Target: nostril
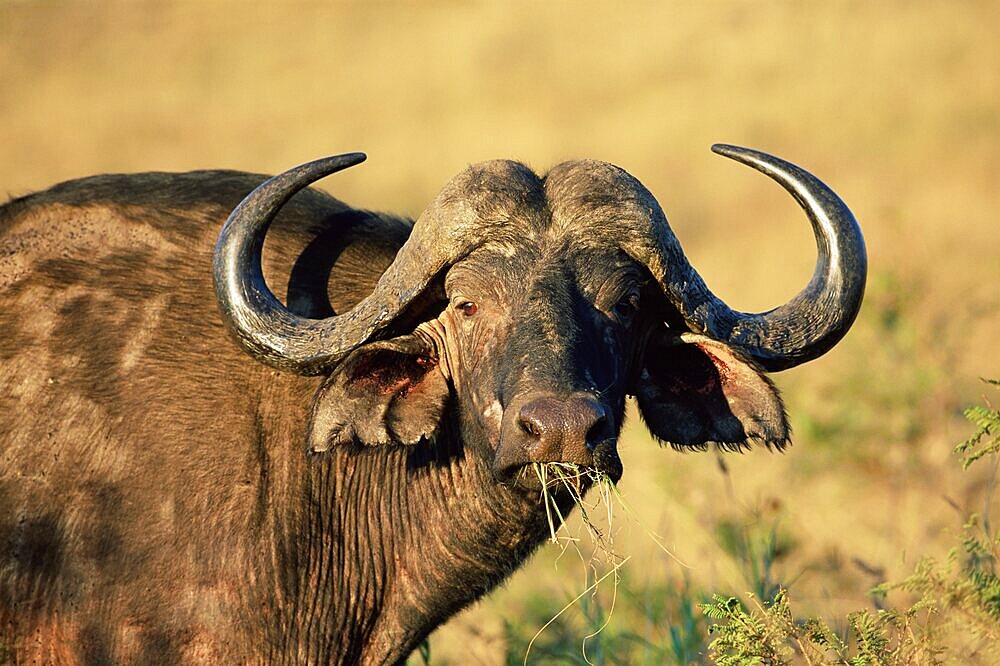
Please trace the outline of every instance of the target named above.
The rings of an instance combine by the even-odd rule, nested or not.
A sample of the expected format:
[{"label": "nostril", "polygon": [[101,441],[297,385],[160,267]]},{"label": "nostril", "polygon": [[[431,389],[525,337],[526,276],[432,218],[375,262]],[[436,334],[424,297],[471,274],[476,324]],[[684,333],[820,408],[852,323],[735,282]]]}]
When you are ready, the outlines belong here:
[{"label": "nostril", "polygon": [[600,415],[594,421],[586,432],[585,441],[588,448],[592,449],[602,442],[609,438],[610,434],[609,422],[606,416]]},{"label": "nostril", "polygon": [[541,435],[541,430],[537,423],[536,423],[530,418],[522,416],[518,421],[519,425],[523,432],[533,438],[539,438]]}]

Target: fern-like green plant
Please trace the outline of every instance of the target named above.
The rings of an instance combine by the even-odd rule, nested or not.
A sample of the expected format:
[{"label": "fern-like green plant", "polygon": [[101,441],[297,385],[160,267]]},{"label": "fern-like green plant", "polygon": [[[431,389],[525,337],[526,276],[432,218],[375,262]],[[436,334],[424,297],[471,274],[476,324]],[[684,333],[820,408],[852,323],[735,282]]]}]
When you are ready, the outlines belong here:
[{"label": "fern-like green plant", "polygon": [[709,629],[715,637],[709,645],[709,656],[713,663],[723,666],[783,665],[797,663],[817,665],[870,666],[894,666],[908,664],[932,665],[942,663],[943,649],[931,619],[937,611],[920,602],[905,611],[887,610],[862,610],[849,615],[847,635],[843,638],[821,619],[794,620],[785,589],[781,589],[771,601],[762,604],[751,598],[753,604],[749,609],[738,598],[715,596],[713,602],[702,606],[708,618],[719,621]]},{"label": "fern-like green plant", "polygon": [[[987,399],[985,407],[978,405],[967,408],[964,412],[967,419],[977,427],[976,432],[968,439],[959,444],[954,452],[962,456],[963,469],[966,469],[979,459],[1000,452],[1000,411],[992,407]],[[984,382],[996,386],[1000,386],[1000,381],[983,378]]]},{"label": "fern-like green plant", "polygon": [[[709,646],[709,659],[722,666],[776,665],[797,662],[851,666],[960,663],[1000,664],[1000,577],[996,574],[1000,565],[1000,534],[991,530],[987,521],[974,513],[964,525],[959,544],[942,564],[931,557],[920,560],[913,573],[903,581],[881,585],[873,591],[883,597],[895,589],[917,595],[917,601],[904,610],[890,609],[856,611],[848,616],[846,635],[841,636],[821,619],[794,620],[785,589],[781,589],[770,599],[761,604],[750,594],[751,607],[734,597],[713,596],[713,601],[702,606],[705,616],[714,621],[709,630],[714,636]],[[968,408],[964,414],[976,428],[974,435],[954,448],[965,469],[983,457],[1000,455],[1000,414],[987,400],[986,405]],[[983,380],[992,385],[1000,386],[996,380]]]},{"label": "fern-like green plant", "polygon": [[921,596],[918,604],[932,609],[939,616],[935,627],[941,635],[950,637],[949,653],[959,656],[975,654],[990,659],[989,663],[1000,663],[1000,580],[997,576],[997,565],[1000,560],[1000,535],[990,533],[983,525],[978,515],[972,515],[964,527],[960,547],[953,548],[944,563],[931,558],[925,558],[918,562],[913,574],[901,582],[879,586],[875,591],[883,594],[892,590],[904,590]]},{"label": "fern-like green plant", "polygon": [[722,622],[711,625],[710,630],[714,637],[709,645],[710,656],[714,663],[724,666],[755,666],[761,664],[772,666],[787,664],[794,653],[788,642],[795,631],[785,589],[779,589],[774,598],[762,604],[751,598],[755,603],[755,608],[749,610],[738,598],[713,595],[713,602],[703,605],[703,611],[710,619]]}]

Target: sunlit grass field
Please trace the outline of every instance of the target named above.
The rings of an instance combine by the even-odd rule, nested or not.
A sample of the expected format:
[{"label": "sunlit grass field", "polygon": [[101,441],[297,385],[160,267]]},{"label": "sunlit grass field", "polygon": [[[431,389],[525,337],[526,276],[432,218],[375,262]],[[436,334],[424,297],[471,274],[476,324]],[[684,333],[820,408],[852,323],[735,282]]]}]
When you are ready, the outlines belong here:
[{"label": "sunlit grass field", "polygon": [[[658,197],[690,258],[715,291],[735,308],[756,312],[784,302],[808,281],[816,255],[808,225],[791,198],[761,175],[710,154],[709,145],[719,141],[763,149],[805,166],[831,185],[852,207],[868,240],[870,274],[865,306],[851,334],[825,358],[778,375],[796,436],[787,453],[683,454],[655,446],[636,417],[629,422],[620,447],[626,472],[618,488],[636,515],[617,510],[607,531],[625,563],[616,589],[612,575],[549,625],[532,646],[529,663],[583,662],[583,638],[607,623],[603,633],[587,641],[586,656],[595,662],[653,664],[704,660],[706,621],[697,605],[712,593],[760,596],[783,584],[795,612],[842,624],[847,612],[873,606],[872,586],[907,575],[921,555],[943,555],[954,545],[965,514],[999,510],[995,465],[961,471],[950,450],[970,433],[960,411],[986,392],[977,377],[1000,377],[1000,39],[1000,3],[749,2],[616,4],[571,2],[309,3],[0,3],[0,194],[18,195],[70,178],[102,172],[225,168],[271,173],[318,156],[353,150],[368,151],[369,162],[320,185],[351,204],[416,216],[447,180],[470,162],[499,157],[519,158],[541,171],[567,158],[586,157],[615,162],[636,176]],[[595,580],[584,537],[583,556],[548,545],[502,588],[436,632],[430,639],[431,663],[521,663],[534,633]],[[566,534],[583,533],[577,518]]]}]

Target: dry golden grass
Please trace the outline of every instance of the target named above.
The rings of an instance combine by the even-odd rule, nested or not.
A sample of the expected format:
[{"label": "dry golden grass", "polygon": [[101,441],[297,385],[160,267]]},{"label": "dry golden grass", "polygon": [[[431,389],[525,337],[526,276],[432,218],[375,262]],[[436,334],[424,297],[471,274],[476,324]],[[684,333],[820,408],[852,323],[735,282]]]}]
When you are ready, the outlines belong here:
[{"label": "dry golden grass", "polygon": [[[982,510],[990,469],[961,474],[948,451],[967,432],[958,410],[981,393],[976,376],[1000,376],[1000,186],[1000,52],[998,3],[613,3],[459,3],[242,4],[221,2],[91,4],[0,2],[0,192],[16,195],[65,179],[98,172],[222,167],[274,172],[319,155],[365,149],[371,162],[323,184],[348,202],[415,215],[445,181],[469,162],[496,157],[520,158],[540,169],[574,156],[614,161],[641,179],[660,199],[690,257],[717,292],[741,310],[765,309],[793,295],[808,279],[814,258],[808,227],[790,198],[763,177],[708,153],[712,141],[759,147],[799,163],[821,176],[851,204],[868,238],[871,273],[867,305],[853,333],[826,358],[779,376],[797,435],[789,453],[726,456],[727,475],[710,455],[683,455],[653,446],[635,419],[621,444],[626,473],[620,487],[645,524],[662,535],[685,568],[662,553],[639,529],[622,528],[615,548],[630,556],[628,584],[638,598],[687,578],[697,590],[742,593],[755,585],[724,535],[775,526],[784,546],[771,575],[788,585],[800,611],[834,618],[871,603],[866,592],[877,581],[904,575],[920,554],[941,554],[962,522],[958,510]],[[548,547],[502,589],[434,634],[433,661],[501,663],[508,648],[501,621],[524,617],[527,608],[553,613],[585,587],[577,570],[553,568],[554,549]],[[621,603],[619,621],[642,623],[642,603]],[[650,641],[667,640],[668,626],[637,627]]]}]

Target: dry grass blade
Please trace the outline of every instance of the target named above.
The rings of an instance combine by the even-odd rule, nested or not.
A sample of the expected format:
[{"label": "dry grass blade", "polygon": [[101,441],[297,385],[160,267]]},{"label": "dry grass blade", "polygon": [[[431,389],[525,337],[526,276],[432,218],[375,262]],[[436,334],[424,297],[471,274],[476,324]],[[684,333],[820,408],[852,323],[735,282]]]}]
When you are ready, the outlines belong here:
[{"label": "dry grass blade", "polygon": [[[536,639],[559,617],[589,592],[596,591],[599,584],[613,575],[615,584],[610,609],[602,624],[583,638],[582,652],[585,662],[591,663],[586,650],[587,641],[601,633],[610,623],[617,599],[617,588],[620,581],[619,570],[630,557],[622,557],[613,550],[615,503],[647,534],[662,551],[684,567],[688,567],[665,546],[661,537],[642,524],[636,513],[626,502],[612,480],[600,471],[569,463],[533,463],[532,468],[540,484],[540,497],[545,508],[551,543],[560,545],[562,550],[556,560],[557,564],[569,547],[574,548],[582,563],[591,571],[595,581],[565,606],[540,628],[528,645],[524,660]],[[578,509],[584,529],[589,533],[594,549],[588,556],[579,548],[582,539],[578,536],[565,533],[566,518],[560,508],[556,493],[565,493]],[[593,517],[602,504],[607,527],[602,529],[595,524]],[[589,488],[595,489],[596,497],[592,502],[585,501],[584,496]],[[610,570],[601,573],[606,566],[610,566]]]},{"label": "dry grass blade", "polygon": [[627,503],[615,484],[605,477],[603,484],[603,490],[606,494],[610,521],[611,510],[610,506],[612,496],[629,518],[644,531],[649,538],[656,544],[659,549],[684,568],[693,568],[681,560],[663,543],[663,537],[654,532],[643,523],[633,508]]},{"label": "dry grass blade", "polygon": [[[617,600],[617,588],[620,581],[619,570],[629,558],[622,558],[613,551],[613,505],[610,488],[614,484],[606,475],[592,468],[585,468],[574,464],[557,462],[532,465],[541,486],[540,495],[545,507],[550,536],[549,541],[562,545],[562,551],[556,561],[560,560],[570,546],[574,547],[581,560],[593,573],[596,580],[541,627],[529,643],[525,656],[526,661],[533,643],[553,622],[589,592],[596,591],[598,585],[609,577],[614,576],[614,588],[611,608],[602,625],[583,638],[581,649],[586,662],[591,663],[586,651],[587,641],[596,636],[608,626]],[[554,493],[564,491],[578,509],[583,524],[596,548],[588,559],[579,547],[581,538],[570,535],[559,536],[558,531],[567,523]],[[601,531],[591,518],[591,511],[604,503],[608,529]],[[596,502],[589,506],[583,495],[590,486],[598,490]],[[611,569],[601,575],[602,561],[610,565]]]},{"label": "dry grass blade", "polygon": [[[622,559],[613,552],[610,531],[613,524],[613,507],[610,501],[610,494],[606,489],[611,482],[607,476],[596,470],[569,463],[534,463],[533,468],[541,486],[541,498],[545,507],[551,543],[577,543],[580,538],[571,536],[559,536],[558,531],[566,522],[553,493],[564,490],[580,513],[583,522],[598,550],[608,556],[611,562],[616,562]],[[604,533],[594,522],[591,517],[591,511],[604,502],[608,525],[608,534]],[[584,493],[590,485],[599,489],[597,502],[590,506],[584,501]]]},{"label": "dry grass blade", "polygon": [[596,589],[598,585],[612,575],[616,575],[618,571],[622,566],[629,561],[630,557],[626,557],[609,571],[596,580],[589,586],[563,607],[547,622],[539,629],[529,642],[528,646],[526,650],[523,663],[527,666],[529,656],[531,648],[535,641],[544,631],[549,626],[565,612],[581,599],[588,593]]}]

